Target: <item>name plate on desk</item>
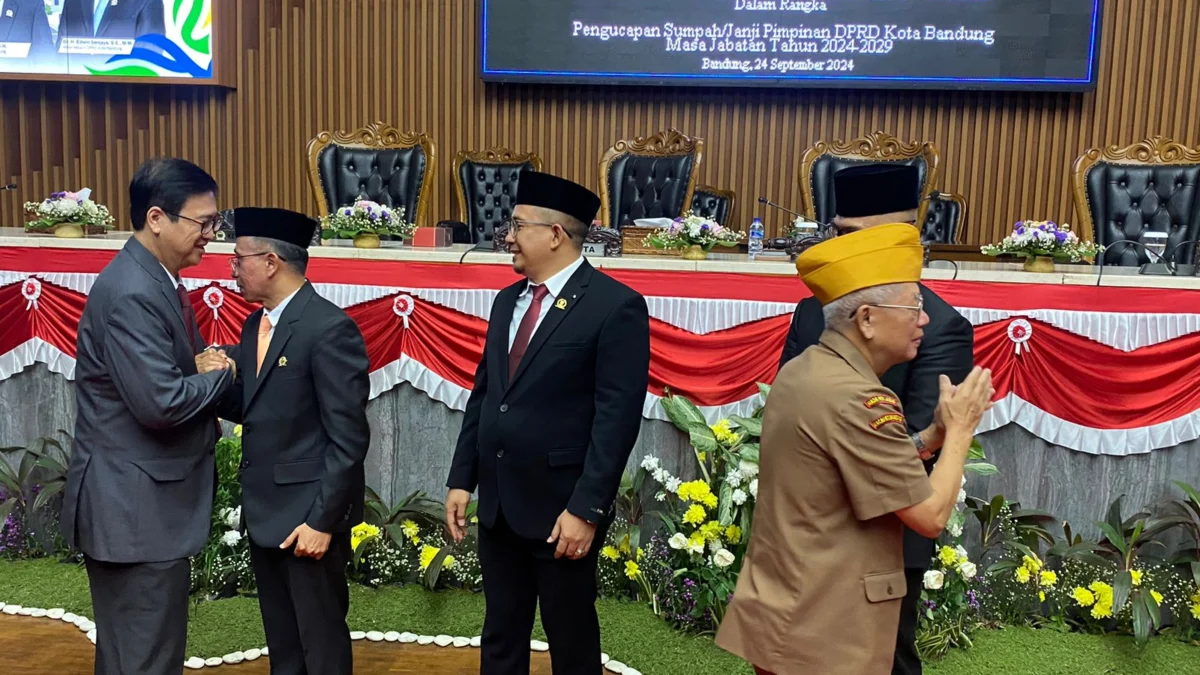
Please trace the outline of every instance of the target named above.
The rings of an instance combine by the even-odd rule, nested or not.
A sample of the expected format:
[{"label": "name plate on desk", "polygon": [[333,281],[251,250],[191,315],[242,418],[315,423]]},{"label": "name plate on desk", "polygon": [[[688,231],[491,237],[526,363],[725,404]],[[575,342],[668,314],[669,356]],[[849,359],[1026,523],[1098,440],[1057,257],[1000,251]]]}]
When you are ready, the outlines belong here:
[{"label": "name plate on desk", "polygon": [[623,242],[620,233],[616,230],[594,226],[589,232],[583,245],[583,252],[584,256],[603,257],[621,257]]}]

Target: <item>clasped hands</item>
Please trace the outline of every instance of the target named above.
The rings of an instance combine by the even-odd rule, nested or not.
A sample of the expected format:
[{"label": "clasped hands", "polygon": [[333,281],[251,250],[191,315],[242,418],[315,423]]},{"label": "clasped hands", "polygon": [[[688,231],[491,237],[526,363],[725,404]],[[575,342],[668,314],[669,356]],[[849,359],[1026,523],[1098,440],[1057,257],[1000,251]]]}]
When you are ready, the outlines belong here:
[{"label": "clasped hands", "polygon": [[218,370],[233,369],[233,375],[236,376],[236,363],[230,358],[229,358],[224,350],[213,347],[209,347],[195,357],[197,370],[199,374],[204,374]]},{"label": "clasped hands", "polygon": [[[580,559],[588,555],[592,545],[597,526],[564,510],[557,519],[547,543],[552,544],[557,543],[554,558],[566,557],[573,560]],[[466,535],[466,514],[470,499],[470,492],[459,489],[450,489],[446,499],[446,523],[448,531],[456,543],[460,543]]]},{"label": "clasped hands", "polygon": [[[934,417],[934,422],[922,434],[928,444],[939,448],[948,430],[964,433],[973,433],[984,413],[991,409],[995,392],[992,382],[990,369],[975,367],[960,385],[953,385],[946,375],[939,376],[940,394]],[[937,443],[931,443],[931,439]]]}]

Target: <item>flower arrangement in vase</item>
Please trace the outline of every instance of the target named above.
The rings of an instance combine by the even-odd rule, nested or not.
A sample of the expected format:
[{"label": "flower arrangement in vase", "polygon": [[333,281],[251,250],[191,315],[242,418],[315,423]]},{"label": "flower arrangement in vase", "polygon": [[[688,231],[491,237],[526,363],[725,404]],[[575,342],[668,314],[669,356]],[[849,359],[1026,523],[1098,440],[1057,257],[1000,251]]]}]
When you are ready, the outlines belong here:
[{"label": "flower arrangement in vase", "polygon": [[644,244],[659,249],[679,249],[683,251],[681,258],[688,260],[705,260],[709,251],[716,246],[734,247],[745,237],[744,233],[728,229],[711,219],[692,214],[682,217],[677,217],[669,225],[658,228],[644,239]]},{"label": "flower arrangement in vase", "polygon": [[362,248],[379,248],[381,244],[381,237],[396,237],[409,240],[415,232],[415,225],[405,220],[405,209],[401,207],[393,209],[369,200],[358,200],[353,205],[337,208],[335,212],[320,219],[321,227],[321,236],[323,240],[335,239],[352,240],[355,247]]},{"label": "flower arrangement in vase", "polygon": [[90,189],[86,188],[78,192],[57,192],[40,202],[26,202],[24,206],[27,216],[25,227],[26,233],[49,234],[62,238],[81,238],[88,235],[103,235],[113,228],[113,218],[106,207],[91,200]]},{"label": "flower arrangement in vase", "polygon": [[1025,271],[1036,272],[1052,272],[1055,262],[1069,262],[1092,261],[1100,249],[1091,242],[1081,241],[1075,233],[1071,232],[1068,225],[1059,225],[1052,221],[1040,221],[1024,220],[1016,223],[1012,233],[998,244],[992,244],[981,247],[981,253],[991,256],[1011,256],[1025,258]]}]

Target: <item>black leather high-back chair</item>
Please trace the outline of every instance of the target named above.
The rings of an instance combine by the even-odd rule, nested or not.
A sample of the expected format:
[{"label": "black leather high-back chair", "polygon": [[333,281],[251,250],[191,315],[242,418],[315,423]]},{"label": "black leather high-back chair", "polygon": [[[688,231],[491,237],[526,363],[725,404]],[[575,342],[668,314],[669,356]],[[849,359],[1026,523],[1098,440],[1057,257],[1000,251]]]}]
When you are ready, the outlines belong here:
[{"label": "black leather high-back chair", "polygon": [[725,227],[729,227],[728,221],[732,213],[736,194],[733,190],[722,190],[707,186],[698,186],[695,190],[691,203],[691,213],[713,220]]},{"label": "black leather high-back chair", "polygon": [[309,142],[307,152],[310,182],[322,217],[363,197],[391,208],[403,207],[405,221],[424,226],[432,187],[432,177],[436,175],[436,146],[427,135],[400,131],[381,122],[376,122],[353,132],[322,132]]},{"label": "black leather high-back chair", "polygon": [[516,201],[520,172],[526,170],[541,171],[542,161],[535,153],[515,153],[505,148],[499,147],[477,152],[460,151],[453,161],[453,172],[458,190],[458,199],[462,221],[466,226],[469,233],[470,244],[493,241],[496,229],[511,216]]},{"label": "black leather high-back chair", "polygon": [[[891,162],[916,166],[919,172],[920,198],[928,195],[936,184],[938,169],[938,152],[933,143],[907,143],[882,132],[875,132],[865,137],[846,142],[818,142],[808,149],[802,157],[800,168],[800,188],[803,211],[806,217],[824,223],[830,222],[836,214],[833,176],[839,170],[855,165]],[[919,222],[923,222],[926,202],[921,202]]]},{"label": "black leather high-back chair", "polygon": [[[1075,210],[1080,220],[1079,236],[1106,247],[1121,239],[1142,242],[1147,231],[1167,234],[1166,253],[1175,252],[1174,261],[1180,263],[1196,263],[1196,246],[1180,244],[1200,239],[1200,148],[1189,148],[1164,137],[1156,137],[1125,147],[1111,146],[1104,149],[1092,148],[1074,162],[1073,173]],[[1138,266],[1152,261],[1141,247],[1117,245],[1104,253],[1104,265]]]},{"label": "black leather high-back chair", "polygon": [[931,196],[925,205],[921,231],[922,242],[936,244],[961,244],[962,235],[966,214],[966,199],[961,195],[950,193],[939,193],[935,196]]},{"label": "black leather high-back chair", "polygon": [[703,140],[685,136],[672,129],[646,138],[639,137],[633,140],[621,140],[606,151],[600,162],[602,221],[605,227],[617,229],[642,218],[675,218],[690,212],[703,152]]}]

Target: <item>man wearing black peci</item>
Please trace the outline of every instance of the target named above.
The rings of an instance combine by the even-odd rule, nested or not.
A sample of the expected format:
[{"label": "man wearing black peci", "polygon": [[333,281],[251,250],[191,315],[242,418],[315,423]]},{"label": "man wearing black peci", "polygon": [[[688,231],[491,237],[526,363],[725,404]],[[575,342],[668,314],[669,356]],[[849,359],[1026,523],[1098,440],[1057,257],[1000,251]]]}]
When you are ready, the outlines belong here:
[{"label": "man wearing black peci", "polygon": [[[930,320],[916,359],[886,371],[880,381],[899,396],[912,438],[928,473],[932,470],[942,439],[932,437],[934,413],[939,397],[938,375],[946,374],[954,384],[961,383],[973,367],[973,326],[952,307],[922,284],[921,289],[925,311]],[[893,164],[872,164],[843,169],[834,175],[834,184],[837,215],[833,222],[839,234],[893,222],[916,224],[919,201],[918,171],[915,167]],[[933,555],[934,542],[906,529],[904,533],[904,557],[908,590],[902,606],[892,675],[921,674],[921,663],[915,645],[919,601],[924,574]],[[817,344],[825,325],[822,308],[815,298],[805,298],[795,311],[780,362],[781,367],[810,346]]]},{"label": "man wearing black peci", "polygon": [[613,514],[613,505],[620,479],[639,432],[650,358],[648,309],[644,297],[591,267],[582,256],[582,245],[600,202],[594,193],[574,183],[543,173],[523,172],[507,238],[515,270],[526,278],[501,291],[493,304],[487,337],[447,482],[446,521],[454,540],[463,539],[470,493],[478,487],[479,550],[487,612],[482,635],[481,675],[528,675],[530,666],[530,635],[539,602],[555,675],[600,675],[600,630],[595,609],[597,556]]},{"label": "man wearing black peci", "polygon": [[351,644],[346,618],[350,598],[345,573],[352,554],[349,529],[363,519],[365,479],[364,462],[371,436],[365,411],[369,393],[369,362],[362,333],[342,309],[319,295],[305,277],[309,246],[318,223],[305,215],[282,209],[238,207],[233,214],[236,239],[231,273],[246,300],[264,305],[246,319],[236,357],[241,375],[223,404],[222,417],[243,423],[241,479],[244,523],[250,539],[250,550],[273,675],[349,675],[353,672]]}]

